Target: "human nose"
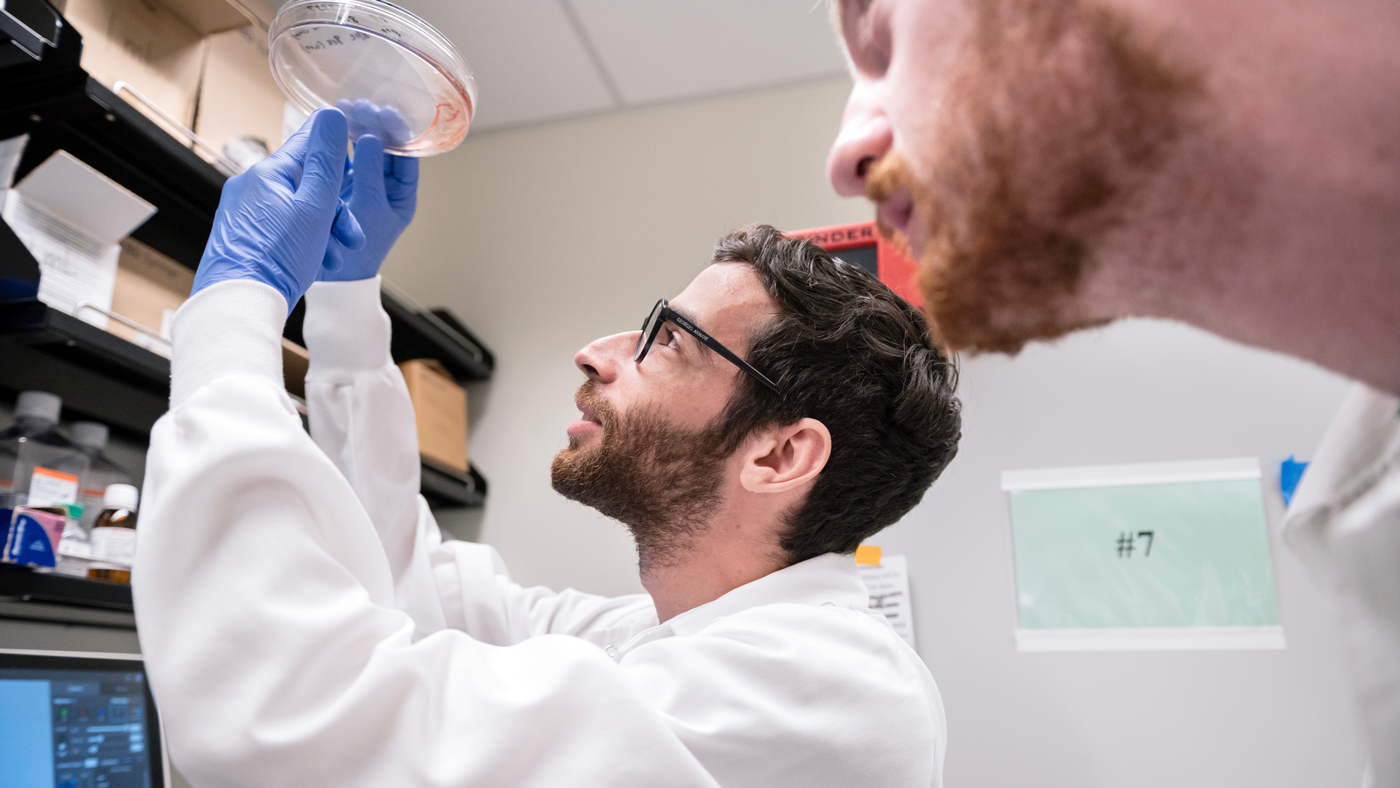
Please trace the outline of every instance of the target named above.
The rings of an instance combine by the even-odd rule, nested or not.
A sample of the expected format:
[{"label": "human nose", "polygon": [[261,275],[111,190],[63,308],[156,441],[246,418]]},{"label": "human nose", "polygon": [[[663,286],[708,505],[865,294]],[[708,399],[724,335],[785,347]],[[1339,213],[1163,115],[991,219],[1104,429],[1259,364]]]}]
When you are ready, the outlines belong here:
[{"label": "human nose", "polygon": [[603,384],[610,383],[616,380],[619,366],[623,359],[630,360],[639,332],[633,331],[601,338],[592,342],[577,352],[574,360],[576,365],[589,380]]},{"label": "human nose", "polygon": [[857,82],[850,96],[843,116],[841,128],[831,148],[827,164],[829,180],[837,193],[846,197],[864,196],[867,191],[867,178],[870,170],[893,146],[893,132],[889,120],[878,106],[870,89]]}]

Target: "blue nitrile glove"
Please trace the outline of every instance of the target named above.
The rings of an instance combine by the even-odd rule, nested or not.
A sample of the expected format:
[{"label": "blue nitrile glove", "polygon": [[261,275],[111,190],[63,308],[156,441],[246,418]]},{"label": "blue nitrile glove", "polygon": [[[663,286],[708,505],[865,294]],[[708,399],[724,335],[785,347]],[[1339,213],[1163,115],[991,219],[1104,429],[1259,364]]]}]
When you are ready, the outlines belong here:
[{"label": "blue nitrile glove", "polygon": [[347,122],[342,112],[332,109],[317,110],[276,153],[226,182],[210,236],[195,278],[192,295],[215,283],[231,280],[255,280],[272,286],[284,295],[290,312],[320,272],[330,237],[349,249],[363,248],[366,237],[348,207],[338,196],[345,170]]},{"label": "blue nitrile glove", "polygon": [[409,128],[395,109],[388,107],[378,107],[362,99],[352,103],[342,100],[336,105],[348,117],[350,134],[357,139],[352,167],[341,187],[341,198],[346,201],[365,234],[366,242],[359,250],[350,249],[333,238],[327,248],[324,265],[317,278],[323,281],[346,281],[367,279],[375,276],[392,246],[413,218],[416,207],[416,192],[419,168],[417,158],[384,154],[382,140],[401,143],[406,140]]}]

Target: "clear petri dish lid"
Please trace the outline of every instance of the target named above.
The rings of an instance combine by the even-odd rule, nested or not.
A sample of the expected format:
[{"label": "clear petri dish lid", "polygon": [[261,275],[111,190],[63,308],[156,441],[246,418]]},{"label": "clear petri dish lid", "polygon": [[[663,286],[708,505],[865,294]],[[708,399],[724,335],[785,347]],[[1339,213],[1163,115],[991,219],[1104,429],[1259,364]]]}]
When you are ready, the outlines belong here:
[{"label": "clear petri dish lid", "polygon": [[351,141],[369,132],[380,138],[388,152],[423,158],[456,148],[466,135],[475,110],[476,86],[469,66],[450,41],[428,23],[408,11],[383,0],[293,0],[280,8],[269,31],[269,57],[272,73],[281,90],[295,106],[308,113],[325,106],[338,106],[349,118]]}]

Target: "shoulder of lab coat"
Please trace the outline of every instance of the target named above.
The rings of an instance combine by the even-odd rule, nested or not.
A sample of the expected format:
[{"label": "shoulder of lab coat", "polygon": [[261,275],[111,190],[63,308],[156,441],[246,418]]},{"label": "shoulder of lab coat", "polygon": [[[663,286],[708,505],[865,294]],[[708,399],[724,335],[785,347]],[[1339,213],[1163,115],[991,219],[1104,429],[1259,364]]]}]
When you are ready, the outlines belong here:
[{"label": "shoulder of lab coat", "polygon": [[639,644],[625,644],[618,661],[645,697],[671,720],[672,729],[722,785],[940,785],[946,738],[946,721],[938,689],[923,662],[883,619],[865,606],[869,595],[858,576],[852,556],[827,554],[781,570],[681,615],[656,628],[671,633],[671,638],[642,633]]},{"label": "shoulder of lab coat", "polygon": [[1284,535],[1330,596],[1370,752],[1373,785],[1400,785],[1400,416],[1397,398],[1358,385],[1349,395],[1323,439],[1298,488],[1284,526]]}]

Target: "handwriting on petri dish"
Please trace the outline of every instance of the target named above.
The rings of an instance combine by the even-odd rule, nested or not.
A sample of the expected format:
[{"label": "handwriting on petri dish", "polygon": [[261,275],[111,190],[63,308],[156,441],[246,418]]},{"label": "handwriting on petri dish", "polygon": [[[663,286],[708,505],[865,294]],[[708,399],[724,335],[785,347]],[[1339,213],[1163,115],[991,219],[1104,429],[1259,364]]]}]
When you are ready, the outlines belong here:
[{"label": "handwriting on petri dish", "polygon": [[[400,30],[386,24],[389,20],[384,17],[372,16],[362,18],[353,14],[346,14],[343,18],[343,24],[355,25],[374,31],[403,41],[404,35]],[[316,3],[305,6],[305,10],[312,11],[329,12],[337,15],[344,9],[341,3]],[[294,38],[299,34],[293,33]]]}]

